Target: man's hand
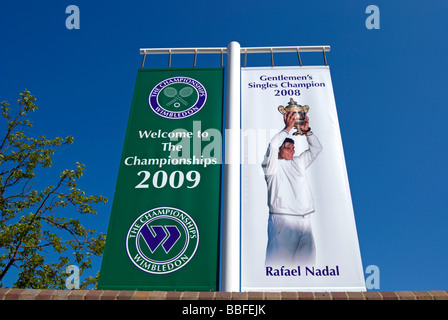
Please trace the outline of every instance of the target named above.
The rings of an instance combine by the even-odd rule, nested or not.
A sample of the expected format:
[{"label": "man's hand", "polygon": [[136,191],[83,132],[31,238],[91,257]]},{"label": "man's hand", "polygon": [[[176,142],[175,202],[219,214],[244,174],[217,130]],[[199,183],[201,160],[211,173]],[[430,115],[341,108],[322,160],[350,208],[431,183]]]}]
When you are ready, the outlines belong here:
[{"label": "man's hand", "polygon": [[300,127],[302,131],[307,132],[309,129],[309,119],[307,115],[305,115],[305,120],[304,118],[303,123]]},{"label": "man's hand", "polygon": [[293,112],[288,112],[283,115],[283,119],[284,119],[285,126],[284,130],[288,131],[288,132],[293,128],[295,124],[295,120],[296,116]]}]

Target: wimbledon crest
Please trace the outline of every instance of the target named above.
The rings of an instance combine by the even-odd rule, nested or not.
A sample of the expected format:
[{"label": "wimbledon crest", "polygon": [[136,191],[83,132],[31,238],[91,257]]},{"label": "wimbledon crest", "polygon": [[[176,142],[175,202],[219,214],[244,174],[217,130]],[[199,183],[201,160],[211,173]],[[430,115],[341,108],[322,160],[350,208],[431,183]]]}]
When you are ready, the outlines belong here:
[{"label": "wimbledon crest", "polygon": [[162,81],[155,86],[150,93],[149,98],[149,105],[154,112],[160,116],[172,119],[179,119],[188,117],[194,115],[204,106],[207,99],[207,93],[205,87],[198,81],[194,79],[186,77],[173,77]]},{"label": "wimbledon crest", "polygon": [[199,234],[198,229],[193,219],[186,213],[179,209],[168,207],[160,207],[148,211],[137,218],[129,229],[126,240],[126,244],[128,255],[135,266],[144,271],[153,274],[165,274],[174,272],[185,266],[193,257],[197,249],[199,241]]}]

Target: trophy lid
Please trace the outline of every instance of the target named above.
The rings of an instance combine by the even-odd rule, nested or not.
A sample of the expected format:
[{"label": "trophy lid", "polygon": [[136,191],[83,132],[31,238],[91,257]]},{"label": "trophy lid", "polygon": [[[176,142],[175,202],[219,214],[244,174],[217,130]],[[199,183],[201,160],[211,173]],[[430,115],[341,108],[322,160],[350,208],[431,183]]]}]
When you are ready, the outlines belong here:
[{"label": "trophy lid", "polygon": [[290,101],[288,102],[288,106],[298,106],[297,102],[292,99],[294,98],[290,98]]}]

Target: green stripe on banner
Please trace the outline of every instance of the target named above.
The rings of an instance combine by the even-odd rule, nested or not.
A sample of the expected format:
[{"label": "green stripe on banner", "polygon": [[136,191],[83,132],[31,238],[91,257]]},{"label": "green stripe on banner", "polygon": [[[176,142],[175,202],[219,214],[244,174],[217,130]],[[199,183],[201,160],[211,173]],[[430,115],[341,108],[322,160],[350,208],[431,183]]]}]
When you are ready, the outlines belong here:
[{"label": "green stripe on banner", "polygon": [[136,82],[119,171],[99,281],[98,289],[179,290],[216,291],[218,286],[219,254],[219,228],[221,173],[223,94],[223,68],[138,69]]}]

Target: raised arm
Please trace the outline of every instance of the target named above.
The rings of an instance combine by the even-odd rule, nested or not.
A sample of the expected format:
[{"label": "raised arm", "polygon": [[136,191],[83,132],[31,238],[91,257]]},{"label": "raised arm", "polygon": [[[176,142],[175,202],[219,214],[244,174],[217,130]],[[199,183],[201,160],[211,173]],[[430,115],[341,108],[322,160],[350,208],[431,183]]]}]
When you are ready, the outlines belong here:
[{"label": "raised arm", "polygon": [[289,135],[289,131],[294,127],[295,117],[294,113],[284,113],[283,118],[285,125],[283,129],[272,138],[267,149],[263,163],[263,167],[265,175],[271,175],[276,172],[277,168],[278,156],[278,151],[286,137]]}]

